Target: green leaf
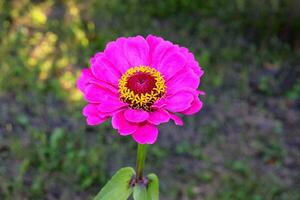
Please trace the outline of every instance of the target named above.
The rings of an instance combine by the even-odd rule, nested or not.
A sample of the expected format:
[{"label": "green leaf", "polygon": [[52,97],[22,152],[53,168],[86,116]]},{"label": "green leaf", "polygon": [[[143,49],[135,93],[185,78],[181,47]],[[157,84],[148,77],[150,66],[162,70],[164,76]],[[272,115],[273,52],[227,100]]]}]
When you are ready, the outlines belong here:
[{"label": "green leaf", "polygon": [[149,184],[148,182],[147,195],[148,196],[147,200],[159,200],[159,182],[158,177],[154,174],[152,173],[147,176],[148,178]]},{"label": "green leaf", "polygon": [[111,179],[101,190],[94,199],[95,200],[127,200],[129,196],[130,196],[132,192],[132,188],[129,184],[131,179],[135,174],[135,173],[134,169],[130,167],[126,167],[119,170]]},{"label": "green leaf", "polygon": [[146,186],[145,186],[141,184],[136,184],[136,185],[133,190],[133,194],[134,200],[147,200],[147,191]]}]

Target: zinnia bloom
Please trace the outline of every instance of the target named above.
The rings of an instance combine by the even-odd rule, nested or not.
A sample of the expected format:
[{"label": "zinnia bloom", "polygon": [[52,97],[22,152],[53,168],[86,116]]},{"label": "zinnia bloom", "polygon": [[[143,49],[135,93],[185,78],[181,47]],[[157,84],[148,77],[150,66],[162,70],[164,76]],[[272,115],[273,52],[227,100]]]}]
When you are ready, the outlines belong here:
[{"label": "zinnia bloom", "polygon": [[198,96],[204,92],[198,90],[200,79],[204,72],[201,68],[191,52],[186,48],[174,44],[159,37],[150,35],[145,38],[139,36],[126,38],[122,37],[114,41],[108,43],[104,51],[98,53],[90,59],[90,68],[82,70],[81,76],[77,82],[77,86],[83,92],[85,100],[89,103],[83,108],[83,114],[87,119],[87,125],[97,125],[102,123],[112,116],[112,126],[123,136],[131,135],[134,140],[141,144],[152,144],[156,141],[158,134],[158,125],[168,122],[170,119],[174,121],[176,125],[183,125],[183,121],[175,113],[187,115],[191,115],[199,111],[203,105]]}]

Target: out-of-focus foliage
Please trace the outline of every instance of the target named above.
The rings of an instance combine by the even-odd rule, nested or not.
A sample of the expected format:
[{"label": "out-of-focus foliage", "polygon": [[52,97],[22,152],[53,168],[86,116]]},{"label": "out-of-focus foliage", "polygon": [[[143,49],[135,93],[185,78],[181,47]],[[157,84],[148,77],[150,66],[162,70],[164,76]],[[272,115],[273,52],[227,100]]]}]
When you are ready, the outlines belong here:
[{"label": "out-of-focus foliage", "polygon": [[88,67],[89,59],[95,52],[103,50],[107,42],[121,36],[156,34],[174,42],[187,47],[195,54],[205,71],[205,75],[201,83],[201,89],[206,91],[203,111],[193,118],[185,120],[185,126],[181,128],[170,125],[161,126],[158,143],[149,148],[148,172],[157,172],[160,179],[161,199],[258,200],[299,200],[299,134],[300,110],[299,106],[300,82],[300,22],[299,1],[295,0],[135,0],[56,0],[1,0],[0,7],[0,199],[87,199],[96,194],[98,190],[118,168],[128,165],[133,166],[135,158],[135,144],[129,139],[118,136],[110,127],[109,122],[99,127],[87,127],[80,113],[84,103],[75,83],[82,67]]}]

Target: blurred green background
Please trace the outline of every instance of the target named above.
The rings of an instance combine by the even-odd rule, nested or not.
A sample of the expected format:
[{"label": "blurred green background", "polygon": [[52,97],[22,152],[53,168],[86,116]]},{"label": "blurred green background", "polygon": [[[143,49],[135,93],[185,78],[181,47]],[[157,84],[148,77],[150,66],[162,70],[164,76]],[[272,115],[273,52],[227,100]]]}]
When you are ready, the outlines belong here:
[{"label": "blurred green background", "polygon": [[75,84],[81,68],[88,67],[89,56],[103,50],[107,42],[121,36],[128,36],[154,34],[189,48],[195,55],[205,71],[200,88],[206,92],[203,110],[194,117],[184,118],[185,126],[177,127],[171,123],[161,126],[158,142],[149,148],[146,172],[156,172],[160,178],[161,200],[300,200],[300,101],[300,2],[296,0],[130,0],[92,0],[88,1],[66,0],[0,0],[0,199],[10,200],[37,199],[90,199],[103,185],[118,168],[125,166],[135,166],[136,145],[130,137],[120,137],[111,127],[109,122],[97,127],[88,127],[81,113],[84,102]]}]

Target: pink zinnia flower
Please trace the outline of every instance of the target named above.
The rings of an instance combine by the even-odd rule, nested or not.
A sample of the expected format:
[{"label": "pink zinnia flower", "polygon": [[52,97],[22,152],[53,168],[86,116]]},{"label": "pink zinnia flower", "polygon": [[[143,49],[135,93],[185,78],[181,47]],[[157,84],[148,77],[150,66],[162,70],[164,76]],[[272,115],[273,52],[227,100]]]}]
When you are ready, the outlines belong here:
[{"label": "pink zinnia flower", "polygon": [[89,103],[83,108],[83,114],[87,119],[88,125],[97,125],[112,117],[112,125],[122,136],[131,135],[135,141],[141,144],[152,144],[156,141],[158,134],[158,125],[173,120],[176,125],[183,125],[182,120],[175,113],[190,115],[199,111],[202,107],[202,103],[199,98],[199,94],[204,94],[198,88],[203,71],[191,52],[186,48],[174,44],[159,37],[149,35],[146,39],[140,36],[126,38],[122,37],[114,41],[108,43],[104,51],[98,53],[90,59],[90,68],[82,70],[82,74],[77,83],[78,88],[83,92],[85,100]]}]

